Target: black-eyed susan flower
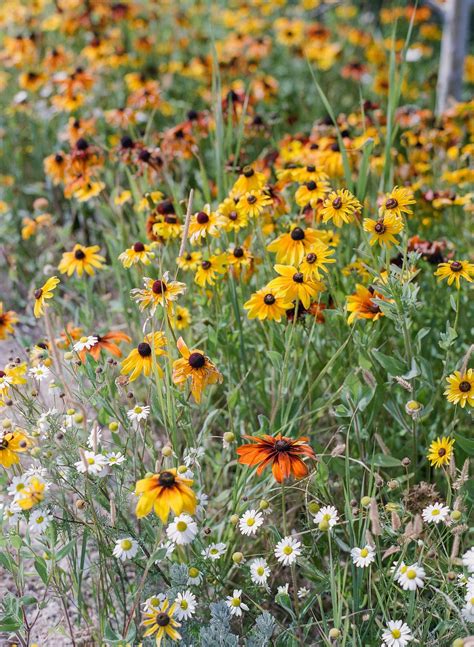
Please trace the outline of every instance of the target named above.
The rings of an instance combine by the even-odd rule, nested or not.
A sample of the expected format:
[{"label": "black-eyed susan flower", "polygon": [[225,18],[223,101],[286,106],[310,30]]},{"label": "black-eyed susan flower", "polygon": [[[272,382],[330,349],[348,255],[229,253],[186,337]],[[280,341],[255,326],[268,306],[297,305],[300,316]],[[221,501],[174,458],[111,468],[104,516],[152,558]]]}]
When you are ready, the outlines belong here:
[{"label": "black-eyed susan flower", "polygon": [[414,214],[409,205],[415,204],[416,202],[413,197],[413,193],[410,189],[396,186],[392,191],[384,196],[379,211],[380,216],[391,214],[400,219],[402,218],[402,214],[410,215]]},{"label": "black-eyed susan flower", "polygon": [[19,463],[19,458],[18,454],[25,452],[31,446],[31,442],[23,432],[19,431],[11,431],[13,432],[4,433],[0,438],[0,463],[4,468],[8,468],[15,464]]},{"label": "black-eyed susan flower", "polygon": [[467,405],[473,408],[474,404],[474,369],[468,369],[464,374],[459,371],[456,371],[445,379],[448,385],[444,393],[448,401],[456,405],[459,404],[463,408]]},{"label": "black-eyed susan flower", "polygon": [[225,232],[238,231],[248,225],[248,215],[238,209],[238,198],[227,198],[217,207],[217,212],[220,217],[220,223]]},{"label": "black-eyed susan flower", "polygon": [[342,227],[344,223],[349,223],[353,221],[355,216],[362,208],[362,206],[352,193],[346,189],[339,189],[330,193],[324,201],[320,214],[324,223],[331,221],[337,227]]},{"label": "black-eyed susan flower", "polygon": [[186,252],[181,256],[176,259],[177,264],[179,268],[188,271],[196,271],[202,259],[202,253],[198,251],[189,251],[191,252]]},{"label": "black-eyed susan flower", "polygon": [[348,323],[351,324],[357,319],[371,319],[375,321],[384,315],[379,305],[373,301],[374,299],[387,300],[371,286],[367,288],[360,284],[356,284],[356,293],[347,297],[347,310],[351,313],[348,318]]},{"label": "black-eyed susan flower", "polygon": [[152,229],[153,234],[160,239],[166,241],[178,238],[182,236],[183,226],[175,213],[167,213],[158,217],[157,221],[153,224]]},{"label": "black-eyed susan flower", "polygon": [[97,196],[105,187],[105,182],[88,180],[76,186],[73,192],[74,197],[80,202],[85,202]]},{"label": "black-eyed susan flower", "polygon": [[177,305],[174,310],[170,318],[171,325],[178,330],[182,330],[188,328],[192,322],[192,318],[189,309],[185,307]]},{"label": "black-eyed susan flower", "polygon": [[195,281],[200,287],[204,287],[206,285],[214,285],[219,274],[223,274],[226,272],[227,254],[223,253],[212,255],[207,259],[201,261],[198,265],[195,275]]},{"label": "black-eyed susan flower", "polygon": [[299,187],[295,194],[295,200],[298,205],[302,207],[309,205],[313,208],[317,207],[319,203],[322,203],[329,190],[329,185],[327,181],[323,180],[310,180]]},{"label": "black-eyed susan flower", "polygon": [[61,273],[66,273],[70,277],[75,271],[80,278],[85,271],[90,276],[94,275],[94,269],[102,269],[105,258],[97,253],[100,249],[98,245],[87,247],[80,244],[76,244],[71,252],[64,252],[58,268]]},{"label": "black-eyed susan flower", "polygon": [[250,166],[245,166],[242,170],[242,172],[235,183],[231,191],[231,196],[239,197],[251,191],[257,191],[263,188],[265,184],[265,174],[256,171]]},{"label": "black-eyed susan flower", "polygon": [[220,224],[218,214],[211,211],[210,205],[205,205],[204,209],[192,215],[189,226],[188,236],[192,244],[200,243],[202,239],[208,236],[218,237],[220,234]]},{"label": "black-eyed susan flower", "polygon": [[325,182],[329,179],[327,174],[320,168],[319,168],[314,165],[307,165],[307,166],[296,168],[292,170],[292,178],[299,183],[304,184],[313,181],[317,183],[323,181]]},{"label": "black-eyed susan flower", "polygon": [[135,494],[140,497],[136,507],[136,517],[141,518],[147,516],[153,510],[163,523],[166,523],[171,509],[177,515],[186,512],[192,515],[196,512],[197,502],[196,495],[190,487],[193,483],[192,479],[185,478],[179,475],[176,468],[170,468],[136,482]]},{"label": "black-eyed susan flower", "polygon": [[457,289],[460,289],[460,284],[461,278],[465,279],[468,282],[472,282],[471,274],[472,276],[474,273],[474,265],[468,261],[453,260],[448,262],[438,264],[438,267],[434,275],[439,277],[438,280],[439,282],[445,279],[450,287],[455,282]]},{"label": "black-eyed susan flower", "polygon": [[129,268],[133,265],[140,263],[148,266],[155,256],[151,246],[138,241],[119,255],[118,259],[119,259],[125,268]]},{"label": "black-eyed susan flower", "polygon": [[5,311],[3,302],[0,302],[0,341],[5,339],[14,332],[14,326],[19,320],[17,314],[13,310]]},{"label": "black-eyed susan flower", "polygon": [[249,300],[244,305],[244,309],[248,310],[248,319],[271,320],[279,322],[286,313],[287,310],[293,307],[291,300],[286,297],[279,295],[275,289],[271,290],[269,287],[264,287],[253,294]]},{"label": "black-eyed susan flower", "polygon": [[55,289],[61,280],[54,276],[55,277],[50,277],[42,287],[35,290],[34,295],[35,302],[34,303],[34,314],[37,319],[44,314],[45,302],[53,297],[53,293]]},{"label": "black-eyed susan flower", "polygon": [[239,270],[250,265],[253,260],[253,255],[249,249],[244,246],[237,245],[230,248],[227,252],[227,256],[226,263],[230,268],[230,269]]},{"label": "black-eyed susan flower", "polygon": [[222,375],[210,359],[200,349],[194,349],[190,350],[181,336],[177,343],[177,347],[182,357],[174,361],[173,366],[172,381],[181,387],[189,378],[191,381],[191,392],[196,403],[200,403],[203,391],[208,385],[222,382]]},{"label": "black-eyed susan flower", "polygon": [[403,229],[403,221],[390,213],[385,216],[377,220],[373,220],[368,218],[364,219],[363,224],[363,229],[371,234],[369,241],[371,247],[377,243],[382,246],[389,248],[398,242],[395,235],[400,233]]},{"label": "black-eyed susan flower", "polygon": [[176,281],[170,281],[169,272],[165,272],[161,279],[154,279],[147,277],[143,277],[144,289],[133,289],[131,292],[133,298],[139,305],[141,312],[149,308],[152,315],[156,310],[158,305],[171,310],[174,301],[186,291],[186,284]]},{"label": "black-eyed susan flower", "polygon": [[241,196],[237,205],[237,209],[241,213],[243,217],[251,218],[255,218],[261,215],[266,209],[272,205],[272,200],[266,192],[262,190],[253,190],[247,193],[246,193]]},{"label": "black-eyed susan flower", "polygon": [[50,177],[54,185],[57,185],[64,181],[68,162],[66,154],[62,152],[58,152],[45,158],[43,163],[45,172],[48,177]]},{"label": "black-eyed susan flower", "polygon": [[321,238],[321,233],[311,228],[304,229],[298,226],[293,226],[289,232],[281,235],[267,246],[267,250],[276,253],[276,261],[283,264],[294,265],[298,265],[309,251]]},{"label": "black-eyed susan flower", "polygon": [[439,468],[449,463],[453,454],[453,447],[455,440],[449,437],[442,437],[432,442],[428,452],[427,457],[432,467]]},{"label": "black-eyed susan flower", "polygon": [[[130,353],[122,362],[122,366],[121,375],[129,374],[129,382],[136,380],[142,373],[146,376],[150,375],[152,371],[154,361],[154,357],[165,355],[166,338],[162,332],[157,332],[146,335],[143,341],[134,349]],[[156,362],[157,371],[160,377],[164,374],[161,368]]]},{"label": "black-eyed susan flower", "polygon": [[271,290],[275,290],[277,294],[291,301],[299,301],[306,310],[310,305],[311,301],[318,293],[321,287],[311,279],[305,277],[305,275],[294,266],[290,265],[281,265],[277,264],[273,267],[280,276],[270,281],[267,287]]},{"label": "black-eyed susan flower", "polygon": [[142,624],[147,628],[144,634],[145,637],[155,635],[156,647],[160,647],[162,640],[167,637],[173,641],[179,641],[182,635],[175,629],[181,625],[173,617],[177,609],[177,604],[173,603],[171,607],[169,602],[166,598],[158,607],[144,613],[145,619]]},{"label": "black-eyed susan flower", "polygon": [[304,256],[299,265],[299,269],[307,278],[320,280],[322,277],[319,270],[327,273],[328,271],[327,264],[335,263],[337,261],[332,256],[335,251],[318,239],[309,249],[307,254]]}]

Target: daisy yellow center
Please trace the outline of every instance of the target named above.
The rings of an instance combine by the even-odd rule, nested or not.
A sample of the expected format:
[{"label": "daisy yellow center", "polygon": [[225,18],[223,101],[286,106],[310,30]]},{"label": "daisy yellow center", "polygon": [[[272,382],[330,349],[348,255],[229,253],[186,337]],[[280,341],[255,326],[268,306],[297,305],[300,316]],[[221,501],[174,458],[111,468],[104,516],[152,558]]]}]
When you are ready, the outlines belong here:
[{"label": "daisy yellow center", "polygon": [[400,573],[404,574],[404,572],[405,574],[407,570],[407,566],[402,566],[400,569]]},{"label": "daisy yellow center", "polygon": [[91,465],[95,464],[95,459],[93,457],[89,457],[87,460],[88,464]]},{"label": "daisy yellow center", "polygon": [[366,548],[365,548],[360,551],[360,556],[364,558],[368,556],[369,552]]},{"label": "daisy yellow center", "polygon": [[232,599],[232,606],[237,607],[239,607],[241,602],[240,599],[241,598],[235,597],[233,598]]},{"label": "daisy yellow center", "polygon": [[123,540],[122,540],[120,545],[121,545],[122,550],[123,550],[127,551],[131,549],[132,545],[132,543],[129,539],[125,539]]},{"label": "daisy yellow center", "polygon": [[188,575],[193,578],[195,578],[199,575],[199,571],[195,567],[191,567],[188,572]]},{"label": "daisy yellow center", "polygon": [[38,524],[42,523],[44,521],[44,517],[43,516],[39,516],[36,521]]},{"label": "daisy yellow center", "polygon": [[134,409],[134,411],[137,415],[138,414],[142,413],[143,410],[142,409],[140,406],[136,406]]},{"label": "daisy yellow center", "polygon": [[291,555],[293,552],[293,548],[290,546],[288,545],[283,548],[283,553],[286,555]]},{"label": "daisy yellow center", "polygon": [[325,521],[330,521],[331,519],[331,515],[329,513],[325,513],[327,514],[324,514],[323,519]]},{"label": "daisy yellow center", "polygon": [[433,515],[431,516],[436,516],[440,514],[440,510],[438,509],[434,509],[431,514]]},{"label": "daisy yellow center", "polygon": [[264,567],[261,566],[257,568],[257,574],[260,576],[264,575]]},{"label": "daisy yellow center", "polygon": [[474,606],[474,597],[471,597],[469,601],[470,604]]},{"label": "daisy yellow center", "polygon": [[177,530],[180,532],[184,532],[187,528],[188,527],[185,521],[179,521],[176,526]]},{"label": "daisy yellow center", "polygon": [[400,630],[398,629],[393,629],[391,632],[392,637],[396,639],[400,638],[401,634]]},{"label": "daisy yellow center", "polygon": [[181,609],[186,610],[188,609],[188,602],[186,600],[182,600],[180,603],[180,605]]},{"label": "daisy yellow center", "polygon": [[252,526],[255,524],[255,518],[248,518],[246,522],[247,525],[251,527]]},{"label": "daisy yellow center", "polygon": [[88,339],[87,337],[81,337],[80,342],[82,343],[86,343]]},{"label": "daisy yellow center", "polygon": [[210,554],[214,555],[218,554],[218,550],[216,548],[212,548],[210,551]]},{"label": "daisy yellow center", "polygon": [[417,575],[415,570],[411,569],[409,570],[408,570],[406,574],[408,579],[412,580],[416,578]]},{"label": "daisy yellow center", "polygon": [[17,493],[18,492],[24,489],[25,488],[25,484],[24,483],[21,483],[17,484],[15,489],[16,489]]}]

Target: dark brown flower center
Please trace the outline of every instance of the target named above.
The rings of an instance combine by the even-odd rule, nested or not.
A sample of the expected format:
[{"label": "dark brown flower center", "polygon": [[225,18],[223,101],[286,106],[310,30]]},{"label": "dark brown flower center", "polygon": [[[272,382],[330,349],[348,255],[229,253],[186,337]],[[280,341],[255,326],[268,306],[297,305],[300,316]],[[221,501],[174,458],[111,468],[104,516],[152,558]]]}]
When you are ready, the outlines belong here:
[{"label": "dark brown flower center", "polygon": [[145,251],[145,245],[141,242],[136,242],[133,246],[133,250],[138,253],[141,252]]},{"label": "dark brown flower center", "polygon": [[207,270],[211,268],[211,262],[207,260],[206,260],[201,263],[201,267],[205,270]]},{"label": "dark brown flower center", "polygon": [[39,289],[35,290],[34,295],[35,299],[40,299],[43,293],[43,291],[40,287]]},{"label": "dark brown flower center", "polygon": [[150,346],[147,342],[143,342],[139,344],[137,348],[138,352],[141,357],[148,357],[150,356],[152,351]]},{"label": "dark brown flower center", "polygon": [[381,234],[385,232],[385,227],[382,221],[378,221],[375,225],[374,228],[375,232],[379,234]]},{"label": "dark brown flower center", "polygon": [[248,204],[255,204],[257,201],[257,197],[253,195],[251,195],[247,197],[247,200]]},{"label": "dark brown flower center", "polygon": [[299,227],[295,227],[291,232],[291,238],[295,241],[299,241],[304,239],[305,237],[305,233],[303,229]]},{"label": "dark brown flower center", "polygon": [[159,485],[163,486],[164,487],[170,487],[174,485],[176,480],[174,474],[168,471],[164,471],[160,473],[158,481]]},{"label": "dark brown flower center", "polygon": [[438,456],[441,457],[445,456],[446,454],[446,449],[444,448],[440,448],[438,451]]},{"label": "dark brown flower center", "polygon": [[292,278],[294,282],[299,283],[303,283],[304,279],[304,277],[303,273],[299,272],[298,272],[294,274]]},{"label": "dark brown flower center", "polygon": [[209,222],[209,215],[206,213],[202,211],[197,214],[196,219],[199,224],[205,224]]},{"label": "dark brown flower center", "polygon": [[175,224],[177,223],[177,219],[176,215],[172,214],[168,214],[170,215],[166,215],[164,219],[165,223],[170,224]]},{"label": "dark brown flower center", "polygon": [[452,261],[454,262],[450,263],[450,267],[451,271],[456,272],[458,272],[462,270],[462,263],[458,261]]},{"label": "dark brown flower center", "polygon": [[238,213],[235,211],[231,211],[228,216],[230,220],[234,221],[237,220],[238,216]]},{"label": "dark brown flower center", "polygon": [[471,383],[467,381],[461,381],[459,385],[459,390],[464,393],[466,393],[470,391],[472,387]]},{"label": "dark brown flower center", "polygon": [[272,305],[274,304],[276,300],[273,294],[268,293],[268,294],[265,295],[263,300],[266,305]]},{"label": "dark brown flower center", "polygon": [[156,615],[156,622],[160,627],[164,627],[168,625],[170,622],[170,617],[165,612],[161,612]]},{"label": "dark brown flower center", "polygon": [[245,166],[243,169],[243,175],[247,178],[249,178],[253,176],[255,172],[250,166]]},{"label": "dark brown flower center", "polygon": [[312,264],[316,262],[317,258],[317,255],[314,253],[309,253],[306,257],[306,261],[308,264]]},{"label": "dark brown flower center", "polygon": [[290,444],[285,440],[277,440],[275,444],[275,450],[278,452],[287,452],[290,446]]},{"label": "dark brown flower center", "polygon": [[342,205],[342,200],[340,196],[338,196],[333,200],[332,205],[334,209],[340,209]]},{"label": "dark brown flower center", "polygon": [[244,250],[240,247],[236,247],[233,252],[234,257],[239,258],[243,257],[244,255]]},{"label": "dark brown flower center", "polygon": [[74,255],[75,259],[79,260],[83,260],[86,256],[85,252],[81,249],[77,249],[74,253]]},{"label": "dark brown flower center", "polygon": [[314,165],[309,165],[306,167],[306,171],[310,173],[316,172],[315,171],[316,169]]},{"label": "dark brown flower center", "polygon": [[388,209],[395,209],[397,206],[398,208],[398,202],[397,200],[393,198],[390,198],[386,201],[385,206]]},{"label": "dark brown flower center", "polygon": [[155,280],[152,286],[152,291],[156,294],[162,294],[167,290],[167,286],[164,282],[160,280]]},{"label": "dark brown flower center", "polygon": [[310,191],[314,191],[317,187],[317,186],[316,182],[312,181],[306,183],[306,188]]},{"label": "dark brown flower center", "polygon": [[368,311],[374,314],[377,314],[381,312],[380,307],[376,304],[371,301],[367,308]]},{"label": "dark brown flower center", "polygon": [[194,369],[198,369],[202,368],[205,364],[205,359],[204,355],[198,352],[194,352],[190,354],[188,361],[190,366]]}]

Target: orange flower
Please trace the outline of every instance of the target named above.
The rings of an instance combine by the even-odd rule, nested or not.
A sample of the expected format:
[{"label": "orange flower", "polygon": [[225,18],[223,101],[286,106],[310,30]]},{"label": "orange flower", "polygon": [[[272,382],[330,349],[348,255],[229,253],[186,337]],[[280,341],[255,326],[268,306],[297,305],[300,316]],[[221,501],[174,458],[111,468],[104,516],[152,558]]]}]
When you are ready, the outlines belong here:
[{"label": "orange flower", "polygon": [[81,360],[84,364],[86,355],[88,353],[92,356],[95,361],[99,360],[101,349],[109,351],[113,355],[118,358],[122,356],[122,352],[115,342],[123,341],[127,343],[131,343],[131,338],[125,333],[118,331],[112,331],[102,335],[93,335],[97,338],[97,342],[89,348],[85,348],[78,353]]},{"label": "orange flower", "polygon": [[300,457],[305,456],[316,459],[313,449],[309,445],[307,436],[299,439],[290,439],[279,434],[274,437],[265,435],[260,438],[252,436],[244,436],[245,439],[253,440],[253,444],[243,445],[236,450],[239,455],[239,462],[253,467],[258,465],[257,472],[259,476],[267,465],[271,464],[274,478],[280,483],[292,474],[298,479],[305,477],[308,473],[308,469]]}]

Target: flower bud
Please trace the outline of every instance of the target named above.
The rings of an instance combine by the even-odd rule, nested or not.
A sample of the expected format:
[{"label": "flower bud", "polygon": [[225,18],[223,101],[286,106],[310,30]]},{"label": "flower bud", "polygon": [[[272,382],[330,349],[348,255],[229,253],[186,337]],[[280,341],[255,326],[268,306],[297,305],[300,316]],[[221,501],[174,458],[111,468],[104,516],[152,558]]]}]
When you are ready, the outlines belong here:
[{"label": "flower bud", "polygon": [[335,628],[330,629],[329,634],[329,638],[332,639],[337,639],[339,638],[341,634],[340,630],[334,627]]},{"label": "flower bud", "polygon": [[68,410],[67,408],[66,415],[71,416],[75,414],[75,409],[71,408],[69,408]]},{"label": "flower bud", "polygon": [[232,432],[225,432],[223,436],[224,441],[229,444],[235,441],[235,434]]},{"label": "flower bud", "polygon": [[234,552],[232,556],[232,559],[235,564],[238,564],[242,563],[244,559],[244,555],[240,552]]},{"label": "flower bud", "polygon": [[2,426],[4,429],[8,429],[12,427],[12,421],[8,418],[6,418],[2,420]]},{"label": "flower bud", "polygon": [[323,532],[327,532],[329,529],[329,522],[326,520],[322,520],[319,524],[319,530],[321,530]]},{"label": "flower bud", "polygon": [[365,496],[361,498],[361,505],[364,507],[369,507],[371,502],[371,497],[367,496]]},{"label": "flower bud", "polygon": [[173,450],[171,446],[167,445],[162,448],[162,455],[165,457],[171,457],[173,454]]},{"label": "flower bud", "polygon": [[309,502],[308,507],[310,514],[315,515],[319,512],[320,506],[315,500]]},{"label": "flower bud", "polygon": [[110,431],[114,431],[114,432],[118,430],[119,428],[119,423],[116,421],[111,421],[108,426],[109,426]]},{"label": "flower bud", "polygon": [[39,447],[35,447],[33,448],[32,448],[30,453],[32,457],[36,458],[40,456],[41,454],[41,450]]},{"label": "flower bud", "polygon": [[462,514],[461,511],[457,510],[453,510],[450,515],[451,520],[456,522],[460,520],[462,518]]},{"label": "flower bud", "polygon": [[259,502],[259,509],[262,510],[268,510],[270,506],[269,502],[267,500],[263,499]]},{"label": "flower bud", "polygon": [[72,361],[70,360],[74,359],[74,354],[71,352],[69,351],[65,353],[64,356],[65,361]]},{"label": "flower bud", "polygon": [[460,638],[456,639],[455,639],[452,644],[452,647],[464,647],[464,640]]},{"label": "flower bud", "polygon": [[236,514],[232,514],[230,518],[230,523],[234,525],[236,525],[239,521],[239,516]]},{"label": "flower bud", "polygon": [[82,423],[84,419],[84,417],[82,413],[78,413],[74,415],[74,422],[78,424]]}]

